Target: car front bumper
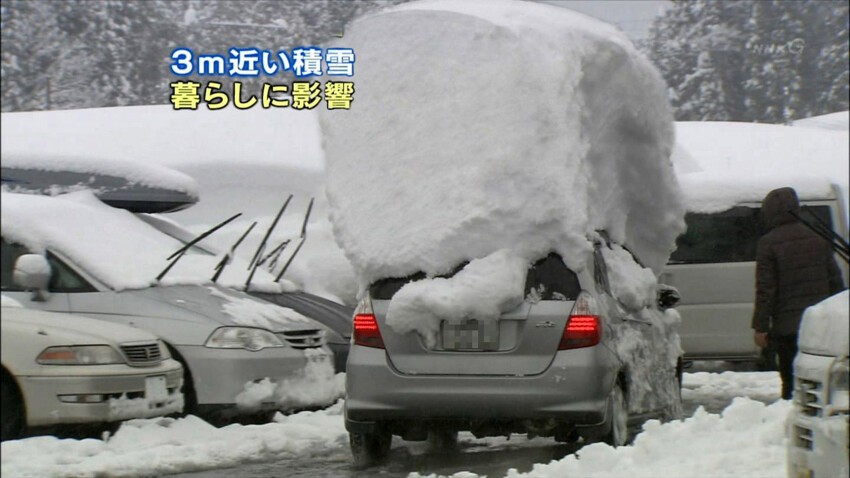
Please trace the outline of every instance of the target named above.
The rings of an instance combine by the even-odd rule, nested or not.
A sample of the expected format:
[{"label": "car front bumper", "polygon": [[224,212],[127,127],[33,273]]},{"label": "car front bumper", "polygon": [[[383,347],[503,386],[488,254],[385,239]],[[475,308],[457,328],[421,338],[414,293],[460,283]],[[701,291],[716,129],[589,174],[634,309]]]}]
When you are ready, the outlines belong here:
[{"label": "car front bumper", "polygon": [[577,426],[598,426],[606,421],[608,397],[615,379],[615,367],[612,357],[601,346],[558,352],[549,368],[543,373],[531,376],[406,375],[394,369],[384,349],[351,346],[346,377],[346,424],[349,429],[368,429],[376,422],[392,420],[440,421],[445,420],[485,421],[537,419],[544,420],[551,419]]},{"label": "car front bumper", "polygon": [[[177,350],[185,360],[189,367],[199,405],[205,408],[227,408],[235,406],[237,396],[245,391],[247,386],[267,379],[274,383],[303,376],[308,363],[308,356],[304,350],[289,347],[267,348],[255,352],[242,349],[222,349],[199,346],[176,346]],[[310,360],[327,362],[327,367],[333,367],[333,355],[327,348],[311,349]],[[278,405],[270,402],[262,405],[262,409],[275,409]],[[316,407],[328,403],[315,403]]]},{"label": "car front bumper", "polygon": [[161,416],[182,411],[184,402],[180,389],[183,381],[183,370],[179,363],[173,360],[166,360],[154,367],[134,368],[122,365],[51,366],[44,375],[17,376],[16,378],[24,399],[28,426],[48,426],[53,425],[120,421],[128,419]]}]

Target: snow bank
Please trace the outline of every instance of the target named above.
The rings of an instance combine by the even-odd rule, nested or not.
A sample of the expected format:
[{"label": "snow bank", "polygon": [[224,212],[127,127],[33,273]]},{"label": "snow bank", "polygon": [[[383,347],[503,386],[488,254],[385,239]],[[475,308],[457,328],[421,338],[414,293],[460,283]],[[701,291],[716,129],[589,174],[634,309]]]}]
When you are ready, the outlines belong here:
[{"label": "snow bank", "polygon": [[[649,420],[631,446],[615,448],[601,443],[585,446],[576,453],[548,464],[536,464],[528,474],[510,470],[505,478],[559,478],[572,476],[601,478],[642,477],[664,478],[703,477],[710,478],[748,476],[784,478],[786,474],[786,440],[784,434],[785,419],[792,406],[790,401],[778,401],[769,405],[746,398],[737,398],[720,415],[710,414],[700,407],[692,418],[662,424],[656,420]],[[480,478],[476,473],[461,472],[452,474],[450,478]],[[436,478],[436,475],[424,476],[413,472],[410,478]]]},{"label": "snow bank", "polygon": [[[166,258],[182,247],[182,243],[156,230],[127,211],[110,207],[102,203],[89,191],[81,191],[57,197],[2,193],[2,234],[6,240],[23,244],[36,253],[49,249],[58,251],[115,290],[143,288],[153,285],[156,277],[167,265]],[[220,257],[202,254],[193,251],[185,255],[163,280],[163,284],[192,284],[209,283]],[[243,288],[247,275],[247,264],[236,258],[233,264],[227,267],[219,280],[219,284]],[[251,284],[268,291],[280,291],[280,287],[269,274],[259,270]]]},{"label": "snow bank", "polygon": [[289,416],[276,415],[274,423],[247,426],[235,425],[217,428],[194,416],[177,419],[168,418],[132,420],[124,423],[115,435],[106,440],[87,439],[83,440],[59,439],[52,437],[36,437],[2,443],[2,475],[23,478],[43,478],[62,477],[91,478],[101,476],[120,477],[159,476],[172,473],[229,467],[262,459],[268,460],[320,454],[329,448],[341,446],[347,436],[342,418],[342,401],[328,409],[316,412],[304,412]]},{"label": "snow bank", "polygon": [[844,356],[850,352],[850,324],[847,319],[850,315],[850,292],[845,290],[806,309],[800,327],[798,346],[800,350],[815,354],[834,356]]},{"label": "snow bank", "polygon": [[464,261],[484,257],[506,248],[528,261],[555,250],[574,268],[583,267],[588,233],[606,228],[615,240],[628,244],[646,264],[660,271],[682,227],[679,193],[669,160],[673,142],[672,124],[663,83],[656,71],[614,27],[559,7],[523,2],[463,2],[435,1],[410,3],[354,22],[346,32],[344,44],[357,52],[355,100],[350,111],[323,111],[321,117],[328,172],[327,188],[336,239],[355,268],[362,286],[382,277],[403,277],[421,270],[432,276],[446,273]]},{"label": "snow bank", "polygon": [[848,203],[850,165],[848,161],[850,137],[847,131],[834,131],[765,124],[726,122],[676,122],[677,148],[673,158],[688,210],[695,212],[718,212],[729,208],[740,202],[761,202],[769,190],[790,185],[796,189],[799,197],[809,199],[822,199],[834,197],[833,182],[839,189],[838,196],[844,201],[845,209]]}]

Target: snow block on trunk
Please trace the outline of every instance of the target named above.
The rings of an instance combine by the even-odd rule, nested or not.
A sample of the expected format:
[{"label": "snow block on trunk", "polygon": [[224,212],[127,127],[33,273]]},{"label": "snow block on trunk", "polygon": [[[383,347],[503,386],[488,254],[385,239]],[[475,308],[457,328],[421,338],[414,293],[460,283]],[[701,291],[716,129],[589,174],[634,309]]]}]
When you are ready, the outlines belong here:
[{"label": "snow block on trunk", "polygon": [[670,160],[673,143],[673,124],[663,81],[652,65],[612,26],[562,8],[526,2],[431,1],[405,4],[353,22],[337,46],[355,49],[354,98],[350,110],[322,110],[321,121],[328,173],[327,191],[336,240],[354,266],[363,287],[382,277],[403,277],[422,270],[430,276],[446,273],[465,260],[482,258],[505,248],[530,261],[555,250],[574,270],[582,269],[593,231],[605,229],[614,240],[626,244],[644,264],[659,273],[684,226],[681,195]]}]

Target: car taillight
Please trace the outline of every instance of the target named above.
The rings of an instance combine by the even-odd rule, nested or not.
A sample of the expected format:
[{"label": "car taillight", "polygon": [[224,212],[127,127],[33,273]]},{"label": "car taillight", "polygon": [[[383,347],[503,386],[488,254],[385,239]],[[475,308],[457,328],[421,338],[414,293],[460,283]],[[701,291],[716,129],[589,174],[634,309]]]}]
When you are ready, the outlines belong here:
[{"label": "car taillight", "polygon": [[563,350],[594,346],[600,342],[601,333],[601,329],[598,316],[592,315],[572,315],[569,318],[559,343],[558,350]]},{"label": "car taillight", "polygon": [[595,299],[585,291],[582,291],[577,298],[571,314],[568,319],[558,346],[558,350],[563,350],[580,348],[593,346],[598,344],[601,339],[601,325],[599,316],[597,310]]},{"label": "car taillight", "polygon": [[375,316],[371,314],[359,314],[354,317],[354,331],[353,335],[355,344],[369,347],[384,348],[384,344],[378,326]]}]

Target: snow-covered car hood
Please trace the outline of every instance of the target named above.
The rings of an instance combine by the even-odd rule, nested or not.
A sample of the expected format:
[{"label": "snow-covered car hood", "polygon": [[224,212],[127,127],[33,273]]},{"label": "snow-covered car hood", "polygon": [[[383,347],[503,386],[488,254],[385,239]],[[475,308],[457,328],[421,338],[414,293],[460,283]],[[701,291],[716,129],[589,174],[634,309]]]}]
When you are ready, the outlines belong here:
[{"label": "snow-covered car hood", "polygon": [[[242,292],[215,285],[184,285],[180,286],[162,286],[123,291],[119,295],[152,301],[165,305],[175,311],[170,313],[161,309],[154,315],[171,317],[184,320],[201,321],[206,320],[219,325],[238,325],[264,328],[275,332],[323,328],[316,322],[293,311],[250,296]],[[147,315],[143,312],[133,310],[130,306],[134,301],[116,300],[116,307],[121,308],[123,303],[127,305],[127,310],[117,310],[128,315]]]},{"label": "snow-covered car hood", "polygon": [[[155,341],[156,337],[148,332],[131,327],[75,315],[12,307],[3,307],[0,322],[2,326],[2,334],[4,338],[11,334],[17,337],[28,337],[35,342],[44,342],[44,346],[53,345],[117,344],[126,342]],[[45,337],[36,341],[35,337]]]},{"label": "snow-covered car hood", "polygon": [[800,327],[798,345],[800,351],[816,355],[843,356],[850,354],[850,324],[848,324],[850,292],[845,290],[806,309]]}]

